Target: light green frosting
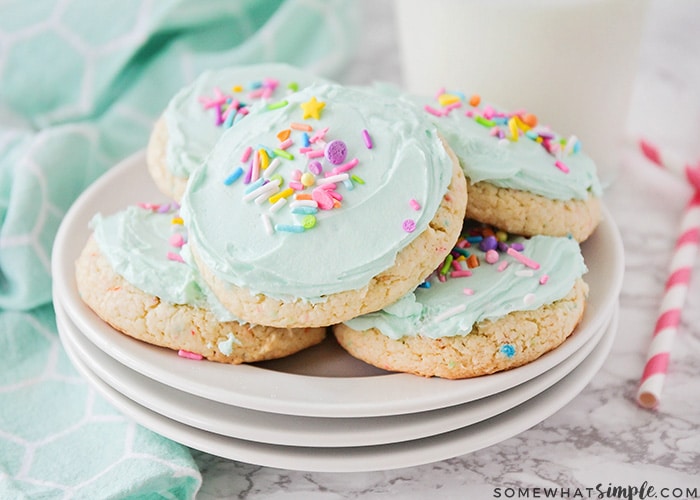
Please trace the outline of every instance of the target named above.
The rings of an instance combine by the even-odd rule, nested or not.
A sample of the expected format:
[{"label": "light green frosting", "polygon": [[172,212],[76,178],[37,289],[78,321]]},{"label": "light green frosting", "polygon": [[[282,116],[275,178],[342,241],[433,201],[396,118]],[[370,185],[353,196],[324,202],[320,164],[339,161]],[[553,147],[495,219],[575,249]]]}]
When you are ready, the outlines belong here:
[{"label": "light green frosting", "polygon": [[[555,166],[556,157],[548,152],[542,145],[523,135],[516,141],[509,140],[510,134],[507,124],[497,125],[505,133],[506,139],[502,141],[492,135],[490,128],[479,123],[472,117],[466,116],[467,109],[481,116],[488,107],[498,112],[505,112],[496,106],[482,104],[474,108],[464,100],[461,105],[442,116],[435,116],[427,111],[423,111],[435,124],[446,139],[458,157],[466,176],[474,183],[484,181],[499,187],[520,190],[558,200],[586,199],[591,195],[598,197],[603,194],[594,161],[585,154],[585,145],[575,152],[562,154],[560,160],[570,170],[566,173]],[[426,104],[439,112],[444,109],[436,100],[420,97],[411,97],[423,109]],[[391,86],[377,86],[378,91],[387,94],[392,92]],[[543,126],[535,129],[549,132],[559,140],[560,136]]]},{"label": "light green frosting", "polygon": [[[218,140],[225,129],[222,125],[217,125],[215,109],[203,107],[202,98],[209,99],[214,98],[216,87],[225,95],[238,99],[250,109],[282,98],[290,92],[290,83],[302,88],[316,81],[328,81],[286,64],[269,63],[265,64],[243,65],[204,72],[194,82],[180,90],[170,101],[164,113],[164,117],[168,132],[168,141],[166,147],[166,166],[171,173],[178,177],[187,178],[195,168],[199,166]],[[267,79],[275,80],[278,84],[268,98],[248,97],[251,91]],[[232,92],[234,85],[242,85],[243,92]]]},{"label": "light green frosting", "polygon": [[[191,241],[203,264],[226,282],[284,300],[296,298],[319,302],[325,295],[362,288],[375,276],[393,265],[397,254],[423,231],[434,216],[451,179],[453,164],[429,120],[406,101],[334,85],[319,84],[287,97],[288,104],[279,110],[260,109],[246,117],[245,127],[233,127],[224,134],[200,169],[193,173],[182,201],[182,214],[189,228]],[[299,234],[278,230],[269,235],[262,220],[268,216],[272,225],[299,225],[303,216],[292,214],[289,204],[272,214],[267,199],[261,204],[243,200],[247,186],[242,177],[229,186],[223,180],[241,165],[241,155],[247,147],[277,147],[279,140],[275,135],[295,122],[313,126],[310,136],[328,127],[324,141],[341,140],[347,144],[347,161],[357,158],[358,165],[346,173],[358,176],[362,180],[336,184],[336,192],[342,197],[341,208],[317,211],[315,226]],[[286,151],[294,156],[293,160],[281,158],[277,171],[284,180],[283,189],[288,187],[294,169],[308,173],[309,160],[301,152],[303,132],[292,129],[293,146]],[[301,105],[313,97],[325,104],[319,119],[303,117]],[[407,218],[415,222],[415,230],[408,232],[402,227]],[[372,142],[371,150],[364,142],[362,130],[367,130]],[[327,160],[320,158],[325,173],[333,167]],[[316,188],[315,184],[302,192],[310,193]]]},{"label": "light green frosting", "polygon": [[[536,236],[529,239],[518,238],[512,241],[521,242],[526,246],[522,254],[541,265],[538,270],[531,269],[505,253],[499,252],[500,258],[496,264],[488,264],[484,258],[485,253],[475,245],[466,250],[477,255],[481,265],[471,270],[473,275],[466,277],[448,277],[442,283],[435,273],[428,281],[430,288],[420,287],[385,309],[349,320],[344,323],[354,330],[363,331],[375,328],[388,337],[398,339],[407,336],[418,336],[437,338],[468,334],[476,323],[487,320],[500,318],[514,311],[533,310],[562,298],[570,292],[576,280],[587,271],[578,243],[573,239],[544,236]],[[501,261],[507,261],[508,265],[503,271],[498,271]],[[546,274],[548,278],[545,284],[541,284],[540,280]]]},{"label": "light green frosting", "polygon": [[[174,225],[171,219],[176,215],[170,210],[161,212],[136,206],[131,206],[124,210],[108,216],[96,214],[91,221],[94,237],[102,254],[107,258],[114,271],[135,287],[147,293],[174,304],[186,304],[211,310],[220,321],[240,321],[224,308],[210,291],[197,270],[191,263],[187,244],[179,248],[170,244],[170,236],[176,233],[182,235],[186,241],[185,228],[181,225]],[[185,262],[169,259],[168,252],[182,257]]]}]

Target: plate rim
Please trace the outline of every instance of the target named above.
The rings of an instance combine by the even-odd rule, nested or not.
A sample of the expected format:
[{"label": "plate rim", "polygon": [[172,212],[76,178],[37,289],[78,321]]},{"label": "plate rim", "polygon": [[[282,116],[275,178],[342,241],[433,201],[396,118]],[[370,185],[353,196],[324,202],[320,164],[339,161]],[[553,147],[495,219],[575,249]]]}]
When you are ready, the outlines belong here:
[{"label": "plate rim", "polygon": [[[523,384],[479,400],[430,411],[395,416],[337,418],[292,416],[247,409],[210,401],[170,387],[148,378],[111,357],[92,344],[69,319],[60,305],[56,304],[55,309],[58,328],[62,343],[69,343],[79,354],[84,365],[110,387],[134,402],[165,417],[180,423],[224,436],[271,444],[292,446],[341,447],[376,445],[417,439],[450,431],[485,420],[519,405],[550,387],[569,374],[587,358],[599,343],[614,320],[612,316],[604,327],[584,346],[557,366]],[[212,411],[218,415],[213,418],[206,413]]]},{"label": "plate rim", "polygon": [[496,416],[473,425],[421,439],[383,445],[348,448],[328,448],[285,446],[268,444],[226,437],[182,424],[162,416],[132,401],[105,383],[85,366],[68,345],[65,351],[75,367],[87,380],[90,386],[120,411],[144,427],[158,434],[186,446],[220,457],[266,467],[311,472],[376,472],[428,464],[471,453],[514,437],[548,418],[568,404],[586,387],[599,371],[611,351],[617,331],[620,312],[616,309],[610,326],[599,343],[586,360],[558,383],[522,404]]}]

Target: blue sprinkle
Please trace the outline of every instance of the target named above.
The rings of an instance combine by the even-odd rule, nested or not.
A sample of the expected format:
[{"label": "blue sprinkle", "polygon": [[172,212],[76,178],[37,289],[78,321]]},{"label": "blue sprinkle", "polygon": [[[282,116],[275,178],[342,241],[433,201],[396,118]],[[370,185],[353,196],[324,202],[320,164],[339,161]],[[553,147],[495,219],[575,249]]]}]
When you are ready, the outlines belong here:
[{"label": "blue sprinkle", "polygon": [[292,225],[276,224],[275,226],[275,230],[279,232],[286,232],[301,233],[305,231],[304,227],[300,225]]},{"label": "blue sprinkle", "polygon": [[354,189],[354,185],[351,179],[345,179],[343,182],[344,186],[349,190],[353,190]]},{"label": "blue sprinkle", "polygon": [[254,90],[262,87],[263,85],[264,84],[260,81],[254,81],[249,83],[249,88],[252,90]]},{"label": "blue sprinkle", "polygon": [[305,215],[310,214],[314,214],[318,213],[318,209],[314,207],[308,206],[299,206],[294,208],[290,211],[294,214],[303,214]]},{"label": "blue sprinkle", "polygon": [[238,179],[244,172],[243,168],[239,166],[236,170],[227,177],[224,180],[224,184],[228,186],[230,185]]},{"label": "blue sprinkle", "polygon": [[265,178],[261,177],[254,182],[248,185],[248,186],[243,193],[248,194],[254,190],[261,186],[265,183]]},{"label": "blue sprinkle", "polygon": [[466,238],[469,243],[478,243],[482,241],[484,237],[480,236],[470,236]]},{"label": "blue sprinkle", "polygon": [[515,355],[515,347],[511,344],[505,344],[500,347],[500,352],[506,356],[506,357],[511,358]]},{"label": "blue sprinkle", "polygon": [[302,136],[303,144],[304,147],[309,147],[310,145],[310,138],[308,133],[307,132],[303,132]]},{"label": "blue sprinkle", "polygon": [[427,288],[426,289],[431,287],[431,283],[429,281],[425,281],[419,285],[419,287],[423,288]]}]

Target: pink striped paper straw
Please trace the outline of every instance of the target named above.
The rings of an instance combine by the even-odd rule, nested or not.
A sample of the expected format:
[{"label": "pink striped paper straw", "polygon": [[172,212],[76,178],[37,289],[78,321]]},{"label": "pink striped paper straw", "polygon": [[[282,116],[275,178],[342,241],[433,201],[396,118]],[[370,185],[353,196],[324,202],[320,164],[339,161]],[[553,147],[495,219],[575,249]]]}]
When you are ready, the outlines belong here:
[{"label": "pink striped paper straw", "polygon": [[680,323],[681,313],[687,294],[693,266],[700,242],[700,190],[696,190],[683,212],[680,235],[677,240],[672,258],[658,317],[637,394],[637,403],[646,408],[654,408],[658,406],[662,389],[667,372],[672,345]]},{"label": "pink striped paper straw", "polygon": [[638,143],[643,154],[656,165],[668,171],[678,177],[685,177],[688,182],[693,185],[696,190],[700,190],[700,162],[696,165],[690,165],[683,161],[678,157],[673,155],[668,152],[663,152],[653,144],[646,140],[642,139]]}]

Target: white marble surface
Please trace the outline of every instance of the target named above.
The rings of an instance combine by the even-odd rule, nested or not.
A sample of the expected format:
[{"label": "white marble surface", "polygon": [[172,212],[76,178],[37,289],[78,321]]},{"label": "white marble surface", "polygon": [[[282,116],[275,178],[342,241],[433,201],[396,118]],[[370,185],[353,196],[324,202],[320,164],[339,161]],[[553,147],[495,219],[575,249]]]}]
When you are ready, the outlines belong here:
[{"label": "white marble surface", "polygon": [[[629,142],[620,145],[623,155],[616,180],[604,197],[621,231],[626,250],[626,271],[621,298],[620,326],[612,352],[598,375],[571,403],[535,427],[515,437],[480,451],[433,464],[382,472],[341,474],[294,472],[239,463],[195,452],[204,480],[199,498],[303,498],[307,499],[384,498],[492,498],[496,488],[529,488],[530,499],[539,492],[536,488],[553,487],[570,489],[570,498],[597,498],[585,489],[598,485],[640,486],[646,480],[659,494],[662,488],[680,488],[684,499],[688,488],[700,492],[700,261],[695,270],[659,409],[655,411],[642,410],[633,400],[663,291],[663,287],[683,205],[692,193],[685,183],[652,166],[636,149],[635,139],[645,137],[658,143],[669,153],[689,161],[700,161],[700,3],[692,0],[654,0],[651,6],[642,47],[629,125]],[[346,83],[368,83],[374,79],[401,83],[390,1],[366,0],[361,3],[366,22],[357,59],[347,72]],[[583,496],[574,496],[578,487]]]}]

